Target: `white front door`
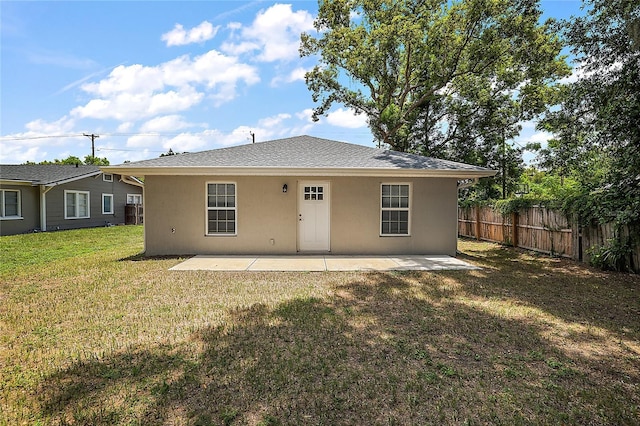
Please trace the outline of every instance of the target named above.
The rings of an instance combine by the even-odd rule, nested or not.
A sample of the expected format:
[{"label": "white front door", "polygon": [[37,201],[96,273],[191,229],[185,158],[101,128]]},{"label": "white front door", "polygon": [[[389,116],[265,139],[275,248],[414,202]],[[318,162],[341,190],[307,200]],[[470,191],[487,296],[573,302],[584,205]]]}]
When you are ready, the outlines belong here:
[{"label": "white front door", "polygon": [[330,251],[330,210],[329,206],[330,198],[330,187],[329,182],[305,181],[299,182],[298,191],[299,197],[298,206],[298,247],[300,251]]}]

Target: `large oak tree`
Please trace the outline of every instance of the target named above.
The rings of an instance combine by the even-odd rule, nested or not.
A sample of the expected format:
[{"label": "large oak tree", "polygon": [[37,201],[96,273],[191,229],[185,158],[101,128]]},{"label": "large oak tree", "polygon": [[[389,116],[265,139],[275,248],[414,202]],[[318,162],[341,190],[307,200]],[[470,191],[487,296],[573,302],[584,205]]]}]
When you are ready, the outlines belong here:
[{"label": "large oak tree", "polygon": [[543,113],[554,100],[554,81],[568,73],[568,67],[560,52],[562,45],[550,23],[541,23],[538,1],[532,0],[404,0],[322,0],[315,24],[317,34],[302,34],[301,56],[319,56],[318,65],[305,76],[315,103],[314,120],[326,114],[334,103],[342,104],[366,116],[375,138],[395,150],[415,152],[495,167],[503,167],[507,152],[504,141],[520,133],[519,123]]},{"label": "large oak tree", "polygon": [[[314,23],[318,35],[302,34],[301,52],[302,56],[319,55],[319,64],[305,77],[317,106],[314,111],[314,119],[326,113],[334,103],[341,103],[367,116],[371,129],[378,140],[397,150],[406,151],[417,144],[411,138],[420,127],[427,134],[435,129],[449,139],[455,138],[456,129],[469,126],[476,112],[491,107],[478,98],[477,92],[483,91],[492,100],[500,103],[497,122],[506,127],[543,112],[552,98],[551,84],[558,78],[567,74],[568,67],[560,55],[561,43],[549,24],[540,22],[541,13],[536,0],[471,0],[459,1],[437,0],[325,0],[320,2],[318,16]],[[471,107],[466,112],[459,111],[465,103]]]}]

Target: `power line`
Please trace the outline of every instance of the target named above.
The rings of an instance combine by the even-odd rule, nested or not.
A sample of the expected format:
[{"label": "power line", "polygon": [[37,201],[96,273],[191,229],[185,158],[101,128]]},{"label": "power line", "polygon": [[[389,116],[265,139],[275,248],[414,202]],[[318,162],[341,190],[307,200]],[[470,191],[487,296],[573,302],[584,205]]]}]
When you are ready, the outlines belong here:
[{"label": "power line", "polygon": [[97,151],[112,151],[133,152],[153,152],[155,153],[159,152],[163,153],[166,151],[162,150],[158,150],[138,149],[125,149],[107,148],[103,148],[99,147],[98,146]]},{"label": "power line", "polygon": [[33,136],[25,137],[27,136],[9,137],[0,137],[0,141],[26,140],[42,139],[55,138],[63,138],[76,137],[80,137],[85,136],[82,134],[72,134],[68,135],[51,135]]}]

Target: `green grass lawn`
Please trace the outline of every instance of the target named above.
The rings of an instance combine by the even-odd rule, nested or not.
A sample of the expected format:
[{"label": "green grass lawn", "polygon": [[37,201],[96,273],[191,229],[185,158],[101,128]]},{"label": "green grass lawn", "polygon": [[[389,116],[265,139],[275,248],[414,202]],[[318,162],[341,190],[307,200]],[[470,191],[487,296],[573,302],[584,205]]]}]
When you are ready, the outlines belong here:
[{"label": "green grass lawn", "polygon": [[286,273],[168,271],[180,258],[142,258],[142,228],[130,226],[0,237],[0,424],[174,425],[243,424],[595,424],[640,424],[640,276],[601,272],[571,261],[538,256],[492,244],[460,241],[461,258],[484,268],[477,271],[365,273],[348,272]]}]

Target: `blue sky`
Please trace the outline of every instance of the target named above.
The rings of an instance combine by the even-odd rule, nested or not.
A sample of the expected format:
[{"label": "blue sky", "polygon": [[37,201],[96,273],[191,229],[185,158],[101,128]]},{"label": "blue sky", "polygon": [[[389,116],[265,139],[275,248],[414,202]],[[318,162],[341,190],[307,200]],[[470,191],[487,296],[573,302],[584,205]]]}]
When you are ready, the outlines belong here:
[{"label": "blue sky", "polygon": [[[315,65],[314,58],[298,58],[299,33],[311,31],[318,3],[314,0],[277,3],[269,1],[135,1],[0,1],[0,163],[9,164],[65,158],[71,154],[81,158],[91,153],[91,142],[83,133],[100,135],[95,144],[97,157],[107,157],[112,164],[156,157],[170,148],[174,151],[198,151],[251,142],[250,131],[260,141],[305,134],[373,146],[373,139],[364,119],[338,104],[316,124],[309,119],[314,104],[304,82],[304,72]],[[544,17],[567,18],[580,12],[580,2],[575,0],[542,0]],[[535,131],[533,123],[523,123],[523,130],[516,142],[522,145],[529,141],[544,142],[549,135]]]}]

